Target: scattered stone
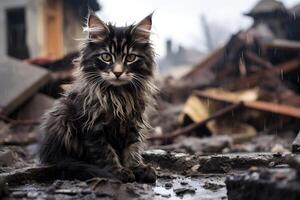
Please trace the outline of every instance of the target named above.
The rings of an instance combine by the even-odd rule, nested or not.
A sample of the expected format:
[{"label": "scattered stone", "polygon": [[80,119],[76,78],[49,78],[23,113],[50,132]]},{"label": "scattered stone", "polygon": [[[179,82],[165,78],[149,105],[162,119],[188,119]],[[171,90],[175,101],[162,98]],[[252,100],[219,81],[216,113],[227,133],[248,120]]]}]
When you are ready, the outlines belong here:
[{"label": "scattered stone", "polygon": [[168,183],[165,184],[165,188],[168,189],[172,188],[173,186],[173,184],[168,182]]}]

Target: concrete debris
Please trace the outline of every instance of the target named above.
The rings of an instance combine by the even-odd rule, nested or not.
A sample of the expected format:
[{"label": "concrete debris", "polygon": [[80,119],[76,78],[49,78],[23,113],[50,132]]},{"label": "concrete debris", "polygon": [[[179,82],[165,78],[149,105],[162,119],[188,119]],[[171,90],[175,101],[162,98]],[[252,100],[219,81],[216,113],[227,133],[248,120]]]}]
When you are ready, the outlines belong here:
[{"label": "concrete debris", "polygon": [[0,114],[8,114],[12,113],[15,109],[23,103],[34,94],[48,82],[50,75],[48,71],[44,69],[39,68],[10,58],[0,59],[0,78],[1,82],[0,87]]}]

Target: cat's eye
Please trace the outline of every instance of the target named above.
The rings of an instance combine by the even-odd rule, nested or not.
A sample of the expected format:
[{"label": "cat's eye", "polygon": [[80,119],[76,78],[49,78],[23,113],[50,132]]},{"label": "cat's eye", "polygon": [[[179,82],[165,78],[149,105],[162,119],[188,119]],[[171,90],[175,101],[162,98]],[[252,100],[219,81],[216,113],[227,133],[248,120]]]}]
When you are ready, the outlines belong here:
[{"label": "cat's eye", "polygon": [[112,56],[108,53],[104,53],[102,54],[101,54],[99,58],[103,61],[106,62],[111,62],[112,60]]},{"label": "cat's eye", "polygon": [[133,54],[130,54],[126,56],[126,62],[132,63],[133,62],[137,59],[137,56]]}]

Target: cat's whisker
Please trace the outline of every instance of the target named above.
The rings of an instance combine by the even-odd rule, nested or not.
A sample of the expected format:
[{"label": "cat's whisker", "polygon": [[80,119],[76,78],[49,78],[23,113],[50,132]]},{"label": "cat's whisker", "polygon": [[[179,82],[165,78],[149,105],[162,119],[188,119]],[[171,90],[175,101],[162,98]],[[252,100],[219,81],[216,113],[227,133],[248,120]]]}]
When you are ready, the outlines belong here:
[{"label": "cat's whisker", "polygon": [[138,92],[138,88],[133,80],[130,80],[130,82],[134,87],[136,91],[137,92]]}]

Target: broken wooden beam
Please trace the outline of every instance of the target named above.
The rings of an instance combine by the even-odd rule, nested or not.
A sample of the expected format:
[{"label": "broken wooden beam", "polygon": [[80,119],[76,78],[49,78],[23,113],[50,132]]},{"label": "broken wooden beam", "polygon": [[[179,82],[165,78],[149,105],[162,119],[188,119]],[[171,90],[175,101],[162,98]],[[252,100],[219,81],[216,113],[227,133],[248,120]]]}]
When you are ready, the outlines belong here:
[{"label": "broken wooden beam", "polygon": [[282,39],[276,39],[271,42],[266,44],[265,46],[266,48],[279,49],[293,51],[300,51],[300,43],[299,41],[295,41]]},{"label": "broken wooden beam", "polygon": [[172,141],[179,136],[183,135],[187,135],[191,134],[194,130],[202,126],[203,126],[210,121],[221,117],[241,107],[242,107],[243,103],[241,102],[239,102],[239,103],[231,105],[228,106],[222,109],[217,111],[214,113],[209,117],[200,122],[191,124],[185,127],[178,129],[171,133],[158,136],[152,136],[148,138],[147,139],[147,140],[152,141],[158,140],[162,140],[167,143],[171,142]]},{"label": "broken wooden beam", "polygon": [[[270,102],[262,101],[246,101],[241,104],[245,107],[261,111],[273,113],[292,117],[299,118],[300,118],[300,108]],[[199,97],[228,103],[238,104],[241,103],[237,101],[227,97],[219,95],[216,93],[212,93],[205,91],[195,91],[194,94]]]},{"label": "broken wooden beam", "polygon": [[281,75],[283,75],[292,71],[296,70],[300,68],[300,59],[293,59],[295,60],[288,61],[283,63],[256,73],[253,75],[242,77],[238,79],[231,83],[230,82],[226,88],[237,90],[241,89],[250,88],[256,86],[259,81],[264,78],[268,76]]},{"label": "broken wooden beam", "polygon": [[269,61],[262,58],[255,54],[254,52],[247,50],[245,53],[245,57],[254,63],[264,67],[265,68],[272,68],[273,66]]}]

